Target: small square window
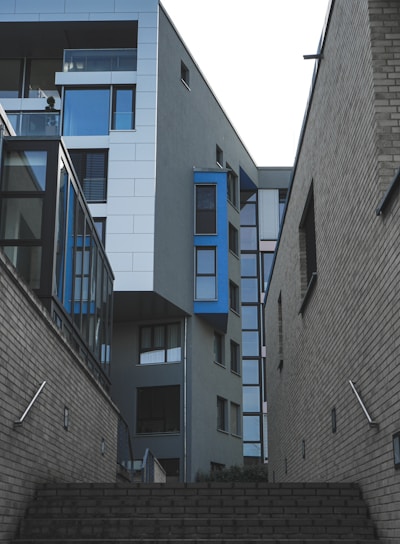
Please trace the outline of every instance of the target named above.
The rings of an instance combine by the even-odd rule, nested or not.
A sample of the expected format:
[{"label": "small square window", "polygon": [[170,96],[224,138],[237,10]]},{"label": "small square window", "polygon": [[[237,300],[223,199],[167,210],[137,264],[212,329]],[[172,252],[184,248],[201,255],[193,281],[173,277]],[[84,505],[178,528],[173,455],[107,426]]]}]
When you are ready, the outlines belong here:
[{"label": "small square window", "polygon": [[187,88],[190,89],[190,85],[189,70],[187,66],[181,60],[181,79],[182,83],[184,83]]}]

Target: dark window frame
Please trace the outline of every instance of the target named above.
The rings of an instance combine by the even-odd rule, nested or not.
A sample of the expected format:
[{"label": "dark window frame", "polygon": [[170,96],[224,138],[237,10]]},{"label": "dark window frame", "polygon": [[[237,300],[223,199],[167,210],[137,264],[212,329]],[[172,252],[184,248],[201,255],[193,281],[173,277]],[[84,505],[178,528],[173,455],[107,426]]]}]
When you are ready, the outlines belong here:
[{"label": "dark window frame", "polygon": [[229,293],[230,309],[235,312],[235,313],[240,314],[240,304],[239,287],[237,284],[232,281],[230,281],[229,286]]},{"label": "dark window frame", "polygon": [[[136,412],[136,434],[176,434],[180,433],[181,424],[180,410],[181,402],[179,385],[168,385],[170,386],[137,387]],[[143,398],[145,394],[149,394],[147,398]],[[171,395],[176,397],[171,399]]]},{"label": "dark window frame", "polygon": [[[136,85],[111,85],[111,121],[110,130],[135,130],[136,118]],[[116,111],[117,105],[117,97],[118,91],[123,91],[126,90],[132,91],[132,97],[131,108],[132,120],[130,128],[120,128],[116,127],[115,113],[119,113]]]},{"label": "dark window frame", "polygon": [[[195,184],[195,234],[204,235],[213,235],[217,234],[217,185],[212,183],[203,183],[199,184]],[[208,201],[209,207],[200,207],[199,205],[203,203],[207,203],[204,197],[200,199],[200,194],[203,190],[205,195],[206,190],[212,190],[213,195]],[[207,224],[207,228],[203,226]]]},{"label": "dark window frame", "polygon": [[232,339],[230,342],[230,366],[231,372],[240,376],[241,375],[240,360],[241,362],[240,355],[240,344],[236,342]]},{"label": "dark window frame", "polygon": [[[107,200],[108,178],[108,161],[109,149],[94,148],[92,149],[70,149],[69,153],[86,199],[88,202],[97,203],[105,203]],[[104,179],[104,184],[101,190],[102,194],[102,198],[90,198],[93,192],[90,190],[90,180],[95,178],[87,177],[88,171],[88,160],[90,155],[96,155],[103,156],[104,160],[104,165],[103,178],[98,179]],[[81,163],[80,168],[78,168],[77,159],[79,154],[81,155],[80,159]],[[86,184],[85,179],[89,180]]]},{"label": "dark window frame", "polygon": [[[139,365],[146,366],[150,364],[169,364],[181,361],[168,361],[168,350],[171,348],[168,344],[168,337],[169,339],[168,331],[170,327],[178,327],[178,334],[179,346],[177,346],[181,351],[181,358],[182,356],[182,339],[181,326],[180,322],[174,321],[176,322],[164,323],[157,323],[141,326],[139,330]],[[153,352],[153,351],[164,352],[164,356],[163,361],[154,363],[142,362],[141,359],[142,354]],[[151,329],[151,345],[147,348],[143,348],[142,331],[145,329]],[[160,327],[164,329],[163,336],[163,345],[157,345],[155,341],[155,330]]]},{"label": "dark window frame", "polygon": [[235,256],[239,256],[239,234],[238,229],[236,229],[230,222],[229,224],[229,249]]},{"label": "dark window frame", "polygon": [[228,400],[220,396],[217,396],[217,431],[228,433],[228,412],[227,414],[228,406]]}]

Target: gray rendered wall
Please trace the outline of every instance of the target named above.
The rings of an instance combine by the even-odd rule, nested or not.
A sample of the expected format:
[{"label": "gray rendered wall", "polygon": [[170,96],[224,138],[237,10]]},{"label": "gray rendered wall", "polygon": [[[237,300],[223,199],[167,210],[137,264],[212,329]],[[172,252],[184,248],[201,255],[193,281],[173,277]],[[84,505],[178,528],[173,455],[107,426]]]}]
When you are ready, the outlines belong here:
[{"label": "gray rendered wall", "polygon": [[[400,7],[397,2],[337,0],[334,6],[304,139],[298,160],[289,204],[267,301],[268,391],[270,474],[277,481],[354,481],[360,484],[383,543],[396,542],[400,540],[400,471],[395,469],[393,460],[392,435],[400,430],[399,412],[400,373],[399,360],[399,321],[400,303],[397,294],[399,267],[399,198],[397,190],[385,214],[378,218],[374,212],[400,163],[399,142],[400,123],[397,72],[399,65]],[[312,181],[314,188],[317,264],[318,280],[303,313],[299,314],[303,291],[300,282],[299,225]],[[349,379],[354,381],[373,419],[379,423],[379,427],[371,428],[349,385]],[[281,296],[283,339],[283,367],[280,372],[278,300]],[[334,407],[337,415],[337,431],[332,433],[331,414]],[[305,459],[301,446],[305,440]]]},{"label": "gray rendered wall", "polygon": [[[0,253],[0,494],[0,542],[8,542],[15,533],[20,518],[38,486],[46,482],[114,482],[116,478],[118,412],[108,396],[94,380],[85,367],[85,363],[78,358],[56,328],[33,294],[21,284],[13,269]],[[13,422],[19,419],[43,381],[47,383],[22,425],[14,428]],[[69,408],[69,430],[64,429],[64,406]],[[105,439],[105,454],[101,455],[101,440]]]}]

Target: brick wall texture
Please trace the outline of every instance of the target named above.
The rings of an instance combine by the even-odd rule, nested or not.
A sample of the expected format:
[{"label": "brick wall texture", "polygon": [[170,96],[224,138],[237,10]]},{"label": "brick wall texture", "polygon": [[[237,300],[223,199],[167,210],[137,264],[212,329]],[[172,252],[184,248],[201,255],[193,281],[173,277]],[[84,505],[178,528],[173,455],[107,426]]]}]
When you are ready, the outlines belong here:
[{"label": "brick wall texture", "polygon": [[[383,214],[377,217],[375,211],[400,165],[400,2],[377,0],[335,0],[333,7],[303,140],[299,153],[288,207],[266,305],[268,410],[269,416],[269,462],[271,479],[278,481],[340,481],[360,483],[383,543],[400,541],[400,471],[394,467],[392,435],[400,430],[400,194],[395,192]],[[299,227],[312,182],[314,191],[317,270],[318,278],[301,316],[299,312],[303,295]],[[370,427],[348,381],[354,381],[370,414],[380,427]],[[281,301],[283,353],[279,355],[279,296]],[[335,407],[337,418],[337,432],[332,431],[331,416]],[[283,368],[277,367],[283,357]]]},{"label": "brick wall texture", "polygon": [[[72,350],[51,321],[34,295],[18,280],[13,269],[0,252],[0,542],[8,542],[15,533],[20,519],[37,486],[46,482],[113,482],[116,478],[116,455],[118,413],[108,396],[93,379],[84,364]],[[19,419],[43,381],[48,382],[21,426],[15,427],[13,423]],[[69,430],[64,429],[64,406],[69,408]],[[106,448],[101,454],[101,442],[104,437]]]}]

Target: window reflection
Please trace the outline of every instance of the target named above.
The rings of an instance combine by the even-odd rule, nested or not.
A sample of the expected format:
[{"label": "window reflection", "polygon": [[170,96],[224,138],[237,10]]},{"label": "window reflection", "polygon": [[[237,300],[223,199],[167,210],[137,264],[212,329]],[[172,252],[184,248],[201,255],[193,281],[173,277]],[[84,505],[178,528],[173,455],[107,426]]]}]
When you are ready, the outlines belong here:
[{"label": "window reflection", "polygon": [[110,89],[105,89],[94,88],[92,89],[66,89],[64,100],[64,115],[63,134],[67,136],[84,135],[105,135],[109,133]]},{"label": "window reflection", "polygon": [[37,191],[44,191],[46,187],[46,175],[47,151],[31,151],[8,152],[5,156],[4,161],[4,167],[1,188],[2,191],[22,191],[26,192]]}]

